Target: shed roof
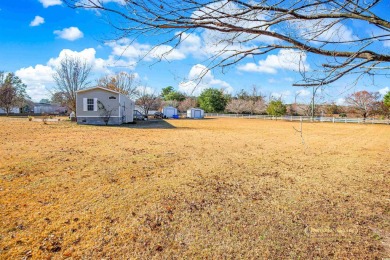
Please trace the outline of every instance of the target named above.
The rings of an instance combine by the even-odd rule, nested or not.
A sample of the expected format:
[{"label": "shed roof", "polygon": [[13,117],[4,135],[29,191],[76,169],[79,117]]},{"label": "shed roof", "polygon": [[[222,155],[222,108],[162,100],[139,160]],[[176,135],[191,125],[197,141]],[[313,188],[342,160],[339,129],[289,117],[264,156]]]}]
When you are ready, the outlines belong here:
[{"label": "shed roof", "polygon": [[76,93],[83,92],[85,92],[96,89],[100,89],[105,91],[118,94],[122,94],[122,93],[109,89],[98,86],[90,88],[87,89],[84,89],[76,91]]}]

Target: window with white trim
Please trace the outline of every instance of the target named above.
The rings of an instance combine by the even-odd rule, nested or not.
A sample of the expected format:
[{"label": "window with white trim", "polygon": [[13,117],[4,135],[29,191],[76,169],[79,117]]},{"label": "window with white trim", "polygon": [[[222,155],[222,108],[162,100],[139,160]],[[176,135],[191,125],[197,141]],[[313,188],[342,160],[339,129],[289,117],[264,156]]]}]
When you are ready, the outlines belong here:
[{"label": "window with white trim", "polygon": [[94,111],[94,99],[87,99],[87,110],[90,111]]}]

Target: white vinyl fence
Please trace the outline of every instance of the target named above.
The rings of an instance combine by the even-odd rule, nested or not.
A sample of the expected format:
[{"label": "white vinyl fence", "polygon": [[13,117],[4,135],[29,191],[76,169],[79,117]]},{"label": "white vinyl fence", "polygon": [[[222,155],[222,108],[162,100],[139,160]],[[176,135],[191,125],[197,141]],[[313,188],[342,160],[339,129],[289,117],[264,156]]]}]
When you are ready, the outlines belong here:
[{"label": "white vinyl fence", "polygon": [[343,123],[354,123],[377,124],[390,124],[390,119],[382,119],[384,120],[378,119],[368,118],[364,120],[363,118],[358,118],[336,117],[320,117],[300,116],[284,116],[278,117],[266,115],[261,115],[239,114],[231,114],[209,113],[205,113],[205,117],[216,117],[239,118],[255,119],[274,120],[294,121],[313,122],[320,122]]}]

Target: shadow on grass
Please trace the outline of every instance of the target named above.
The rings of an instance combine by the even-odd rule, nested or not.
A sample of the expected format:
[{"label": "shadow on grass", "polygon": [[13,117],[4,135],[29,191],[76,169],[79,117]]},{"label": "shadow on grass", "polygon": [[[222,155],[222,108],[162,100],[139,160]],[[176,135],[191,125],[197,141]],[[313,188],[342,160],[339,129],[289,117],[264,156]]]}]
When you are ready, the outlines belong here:
[{"label": "shadow on grass", "polygon": [[201,120],[201,121],[206,120],[214,120],[218,118],[209,117],[207,118],[188,118],[172,119],[166,119],[169,120],[173,120],[186,121]]},{"label": "shadow on grass", "polygon": [[151,120],[143,121],[135,121],[135,123],[123,124],[118,127],[122,127],[127,128],[146,129],[172,129],[177,128],[165,120],[159,119],[149,119]]},{"label": "shadow on grass", "polygon": [[136,121],[133,123],[127,123],[120,125],[107,125],[101,124],[97,125],[93,124],[81,124],[79,125],[90,126],[95,126],[108,127],[121,128],[142,129],[188,129],[191,127],[177,127],[171,124],[170,122],[177,121],[177,120],[181,121],[206,120],[212,120],[216,118],[191,119],[189,118],[183,118],[181,119],[150,119],[146,121]]}]

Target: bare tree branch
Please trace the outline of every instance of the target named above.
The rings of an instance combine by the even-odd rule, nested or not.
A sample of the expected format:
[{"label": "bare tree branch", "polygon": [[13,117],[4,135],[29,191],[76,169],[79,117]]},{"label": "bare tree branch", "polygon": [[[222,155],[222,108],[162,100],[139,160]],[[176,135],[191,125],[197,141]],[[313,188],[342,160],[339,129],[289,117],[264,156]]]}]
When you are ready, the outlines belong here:
[{"label": "bare tree branch", "polygon": [[[164,59],[168,55],[184,41],[183,32],[201,33],[206,32],[213,32],[223,35],[217,42],[218,49],[211,55],[208,68],[225,67],[234,65],[248,57],[255,57],[265,55],[272,51],[279,49],[289,49],[296,50],[316,56],[332,58],[328,63],[323,64],[322,69],[314,72],[313,76],[308,75],[305,67],[300,67],[303,78],[296,86],[309,86],[330,84],[349,74],[363,75],[367,74],[372,75],[387,74],[388,70],[380,72],[379,68],[387,67],[390,60],[390,53],[379,46],[390,41],[390,21],[380,16],[376,11],[382,7],[388,8],[385,0],[369,0],[365,1],[357,0],[294,0],[290,1],[256,0],[209,0],[205,1],[199,0],[126,0],[122,4],[99,0],[64,0],[71,8],[81,8],[97,10],[107,14],[113,27],[119,34],[118,38],[159,35],[163,39],[159,45],[172,43],[172,47],[159,58]],[[351,23],[365,23],[369,35],[361,34],[345,37],[345,27]],[[366,67],[373,68],[367,71]]]},{"label": "bare tree branch", "polygon": [[68,107],[73,111],[76,111],[76,92],[85,88],[89,84],[88,77],[92,68],[84,59],[83,61],[76,57],[66,56],[60,62],[58,66],[55,70],[53,77],[56,83],[56,92],[60,92],[64,94],[68,103]]}]

